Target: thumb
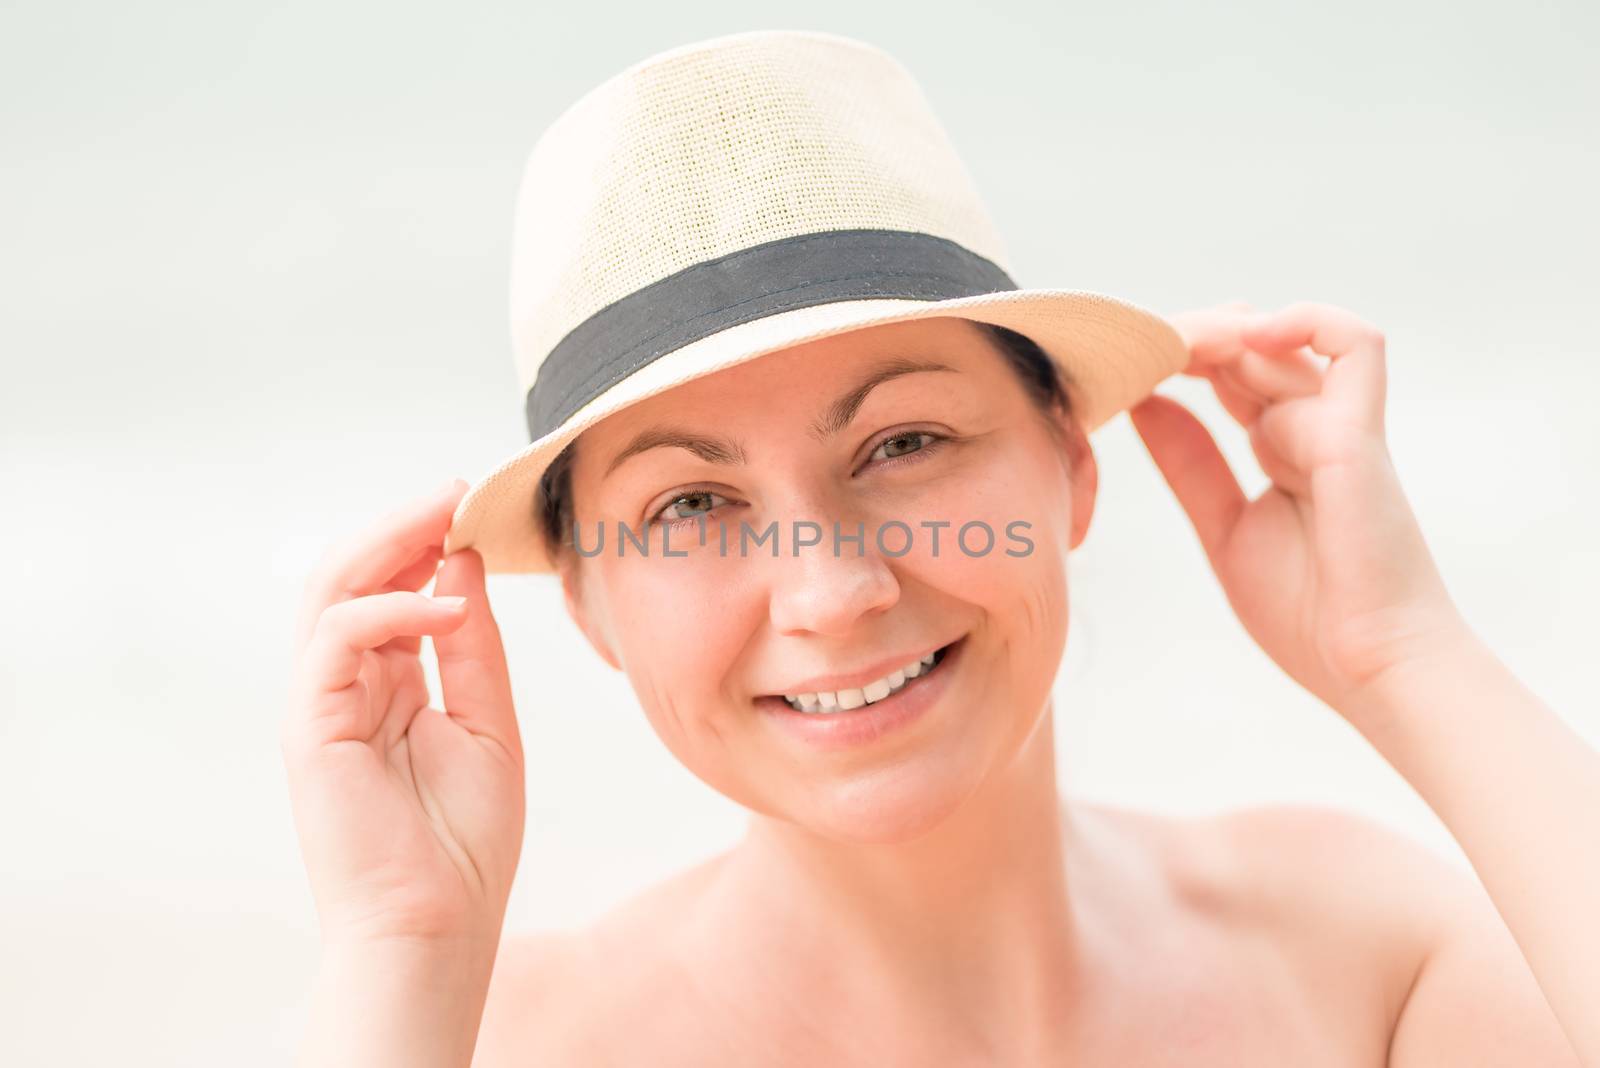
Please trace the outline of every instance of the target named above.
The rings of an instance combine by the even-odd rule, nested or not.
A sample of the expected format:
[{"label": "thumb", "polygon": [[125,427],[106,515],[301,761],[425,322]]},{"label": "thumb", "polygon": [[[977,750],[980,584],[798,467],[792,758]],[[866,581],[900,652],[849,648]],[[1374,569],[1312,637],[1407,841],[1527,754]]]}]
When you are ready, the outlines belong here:
[{"label": "thumb", "polygon": [[1203,423],[1178,401],[1158,394],[1153,394],[1129,410],[1129,417],[1161,473],[1188,516],[1214,569],[1219,568],[1223,550],[1248,499],[1219,448]]},{"label": "thumb", "polygon": [[491,738],[520,763],[522,754],[503,642],[488,601],[482,557],[473,549],[462,549],[446,556],[433,585],[435,596],[463,596],[467,599],[465,623],[449,632],[433,635],[445,713],[473,734]]}]

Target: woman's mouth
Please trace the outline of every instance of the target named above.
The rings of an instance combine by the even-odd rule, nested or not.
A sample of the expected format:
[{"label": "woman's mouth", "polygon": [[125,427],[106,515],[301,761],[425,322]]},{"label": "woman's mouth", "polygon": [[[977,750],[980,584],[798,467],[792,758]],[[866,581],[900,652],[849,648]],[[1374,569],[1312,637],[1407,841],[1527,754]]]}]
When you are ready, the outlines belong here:
[{"label": "woman's mouth", "polygon": [[768,715],[767,720],[788,736],[809,745],[835,750],[873,744],[893,731],[903,730],[938,704],[958,671],[966,636],[865,686],[828,693],[801,693],[757,697],[756,706]]},{"label": "woman's mouth", "polygon": [[823,715],[849,711],[879,702],[897,694],[936,669],[946,654],[956,643],[951,643],[917,660],[913,660],[885,676],[860,687],[831,692],[823,691],[812,693],[786,694],[782,697],[794,711]]}]

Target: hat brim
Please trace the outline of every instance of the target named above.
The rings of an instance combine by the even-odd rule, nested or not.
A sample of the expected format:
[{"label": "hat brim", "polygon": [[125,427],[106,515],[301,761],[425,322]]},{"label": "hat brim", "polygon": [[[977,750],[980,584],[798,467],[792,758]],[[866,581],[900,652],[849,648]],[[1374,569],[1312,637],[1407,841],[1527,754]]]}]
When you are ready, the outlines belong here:
[{"label": "hat brim", "polygon": [[574,437],[598,421],[645,398],[691,380],[808,341],[873,325],[938,316],[957,316],[1009,328],[1029,337],[1070,375],[1079,418],[1087,433],[1150,394],[1158,383],[1188,365],[1188,350],[1179,333],[1162,317],[1126,300],[1084,290],[1033,289],[1004,291],[937,301],[898,299],[849,300],[794,309],[742,323],[669,352],[605,390],[552,431],[534,441],[473,484],[458,505],[442,549],[446,554],[470,547],[482,556],[486,573],[550,573],[554,568],[535,509],[535,490],[546,468]]}]

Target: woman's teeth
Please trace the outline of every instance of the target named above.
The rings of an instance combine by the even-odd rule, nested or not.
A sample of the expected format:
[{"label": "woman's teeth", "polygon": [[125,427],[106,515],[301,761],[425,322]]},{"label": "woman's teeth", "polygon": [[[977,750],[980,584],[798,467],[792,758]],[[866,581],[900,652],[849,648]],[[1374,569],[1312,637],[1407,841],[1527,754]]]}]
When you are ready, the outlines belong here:
[{"label": "woman's teeth", "polygon": [[850,710],[880,701],[900,691],[911,679],[927,673],[945,654],[947,647],[910,663],[882,678],[869,683],[861,688],[829,692],[786,694],[783,699],[793,708],[802,712],[823,714]]}]

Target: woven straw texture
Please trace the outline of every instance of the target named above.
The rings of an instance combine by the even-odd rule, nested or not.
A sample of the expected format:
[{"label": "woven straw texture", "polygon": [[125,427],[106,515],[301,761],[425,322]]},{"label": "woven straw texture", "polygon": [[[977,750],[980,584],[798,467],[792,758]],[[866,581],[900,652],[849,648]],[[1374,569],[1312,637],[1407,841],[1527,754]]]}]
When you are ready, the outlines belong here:
[{"label": "woven straw texture", "polygon": [[575,326],[618,299],[694,264],[779,238],[839,229],[888,228],[945,236],[1007,269],[1003,247],[973,183],[918,85],[896,60],[870,45],[819,32],[760,31],[718,38],[651,58],[607,80],[567,109],[538,139],[527,160],[515,219],[510,293],[511,323],[519,381],[525,392],[547,353]]}]

